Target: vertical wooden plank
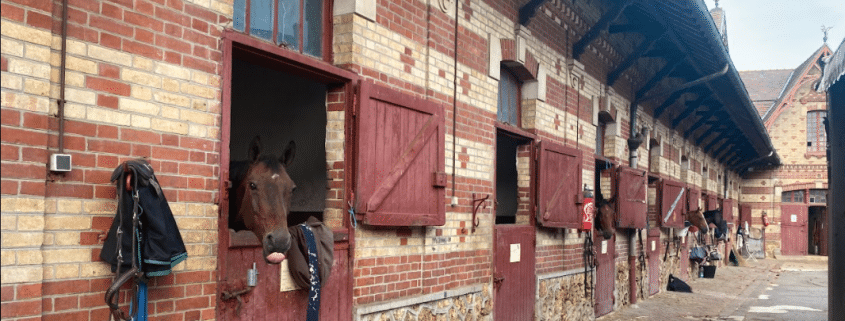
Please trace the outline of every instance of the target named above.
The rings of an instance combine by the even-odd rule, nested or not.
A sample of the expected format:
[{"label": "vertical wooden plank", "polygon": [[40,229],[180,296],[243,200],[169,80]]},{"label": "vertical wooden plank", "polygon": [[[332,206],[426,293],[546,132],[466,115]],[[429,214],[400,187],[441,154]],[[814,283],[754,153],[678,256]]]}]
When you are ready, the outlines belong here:
[{"label": "vertical wooden plank", "polygon": [[596,318],[605,315],[613,311],[614,299],[613,295],[616,277],[615,272],[615,234],[610,240],[605,240],[597,233],[593,233],[594,239],[594,250],[597,264],[596,268],[595,293],[595,310]]},{"label": "vertical wooden plank", "polygon": [[[495,229],[496,258],[495,263],[495,277],[504,279],[495,286],[495,319],[502,321],[528,321],[533,320],[535,290],[536,286],[534,270],[535,266],[534,247],[534,226],[498,225]],[[515,249],[513,245],[518,245],[519,249]],[[513,255],[511,250],[516,250]]]}]

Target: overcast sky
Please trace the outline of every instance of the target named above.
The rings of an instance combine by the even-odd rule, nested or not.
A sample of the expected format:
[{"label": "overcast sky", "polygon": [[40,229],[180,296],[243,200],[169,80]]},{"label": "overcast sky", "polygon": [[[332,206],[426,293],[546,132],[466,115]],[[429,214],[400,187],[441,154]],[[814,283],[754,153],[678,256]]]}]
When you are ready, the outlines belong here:
[{"label": "overcast sky", "polygon": [[[729,50],[733,63],[738,70],[795,69],[823,44],[823,34],[820,26],[834,27],[828,32],[828,45],[834,52],[845,37],[845,0],[719,0],[719,6],[725,10]],[[710,10],[714,7],[714,0],[704,0]]]}]

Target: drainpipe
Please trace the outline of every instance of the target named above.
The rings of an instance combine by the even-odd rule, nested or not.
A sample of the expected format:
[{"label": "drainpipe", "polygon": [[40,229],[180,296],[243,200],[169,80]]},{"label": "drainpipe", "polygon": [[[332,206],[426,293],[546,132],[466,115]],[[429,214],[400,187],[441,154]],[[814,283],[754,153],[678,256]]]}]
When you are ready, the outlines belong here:
[{"label": "drainpipe", "polygon": [[66,49],[68,14],[68,1],[64,0],[63,2],[61,46],[60,59],[60,75],[59,77],[60,87],[59,93],[60,97],[57,101],[58,125],[58,153],[60,154],[64,153],[64,113],[66,101],[65,102],[66,70]]},{"label": "drainpipe", "polygon": [[[638,160],[638,149],[644,139],[644,135],[636,131],[638,106],[637,101],[631,103],[629,112],[630,124],[630,137],[627,141],[629,150],[629,164],[631,168],[637,168]],[[630,300],[631,304],[637,303],[637,267],[636,234],[641,232],[636,229],[630,229],[629,238],[629,254],[628,252]]]}]

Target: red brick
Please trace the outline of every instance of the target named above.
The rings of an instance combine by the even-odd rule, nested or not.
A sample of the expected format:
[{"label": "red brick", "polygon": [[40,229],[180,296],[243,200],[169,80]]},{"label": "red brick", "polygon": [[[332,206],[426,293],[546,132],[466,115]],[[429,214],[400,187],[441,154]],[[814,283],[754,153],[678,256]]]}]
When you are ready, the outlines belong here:
[{"label": "red brick", "polygon": [[140,13],[143,14],[150,16],[153,16],[155,8],[153,4],[148,1],[144,0],[137,0],[135,3],[135,10]]},{"label": "red brick", "polygon": [[57,312],[65,310],[75,309],[79,308],[79,298],[76,296],[69,296],[65,297],[59,297],[54,299],[53,311]]},{"label": "red brick", "polygon": [[2,305],[2,309],[0,309],[0,315],[4,318],[10,318],[28,316],[37,315],[41,313],[41,300],[34,300],[32,301],[25,301],[3,302]]},{"label": "red brick", "polygon": [[52,4],[50,1],[28,0],[8,0],[8,2],[12,2],[20,4],[24,6],[43,11],[50,12],[52,11]]},{"label": "red brick", "polygon": [[193,298],[178,299],[175,303],[177,311],[181,311],[194,309],[205,308],[209,306],[209,299],[206,297],[197,297]]},{"label": "red brick", "polygon": [[97,128],[97,137],[102,138],[106,138],[117,139],[118,137],[118,129],[116,126],[104,125],[98,125]]},{"label": "red brick", "polygon": [[132,27],[101,16],[91,16],[89,19],[89,26],[95,28],[127,37],[131,37],[133,34],[133,29]]},{"label": "red brick", "polygon": [[168,9],[160,7],[156,7],[155,12],[155,17],[161,19],[175,23],[183,26],[190,27],[190,17],[181,13]]},{"label": "red brick", "polygon": [[170,134],[162,134],[162,143],[163,145],[174,146],[179,146],[179,136]]},{"label": "red brick", "polygon": [[7,286],[3,286],[0,289],[0,301],[5,302],[14,300],[15,292],[15,286],[13,285],[9,285]]},{"label": "red brick", "polygon": [[164,59],[165,61],[173,64],[177,64],[181,65],[182,63],[182,55],[178,53],[170,51],[165,51],[164,55]]},{"label": "red brick", "polygon": [[53,321],[53,320],[57,321],[78,320],[87,320],[89,316],[88,311],[77,311],[73,312],[64,312],[57,314],[51,314],[42,316],[42,321]]},{"label": "red brick", "polygon": [[105,3],[102,3],[101,12],[104,16],[119,20],[123,20],[123,14],[124,10],[121,8],[117,6],[107,3],[103,2]]},{"label": "red brick", "polygon": [[120,128],[120,140],[127,142],[136,142],[152,144],[161,144],[161,135],[153,132],[147,131],[130,129],[126,128]]},{"label": "red brick", "polygon": [[74,184],[60,183],[56,183],[48,182],[47,185],[47,197],[68,197],[88,199],[92,198],[94,194],[93,186],[89,185]]},{"label": "red brick", "polygon": [[201,311],[194,310],[193,311],[189,311],[185,313],[185,320],[200,320],[201,313],[199,312]]},{"label": "red brick", "polygon": [[102,308],[91,310],[89,319],[87,320],[108,320],[110,316],[110,310],[106,307]]},{"label": "red brick", "polygon": [[9,178],[38,179],[42,180],[46,178],[46,166],[43,164],[22,164],[3,162],[0,166],[4,179]]},{"label": "red brick", "polygon": [[209,10],[190,3],[185,4],[184,12],[188,15],[195,18],[199,18],[205,21],[212,23],[217,23],[217,14]]},{"label": "red brick", "polygon": [[79,296],[79,304],[80,308],[84,309],[101,306],[104,304],[103,294],[87,294]]},{"label": "red brick", "polygon": [[135,28],[135,40],[137,40],[143,43],[152,44],[154,43],[154,40],[155,34],[151,31],[139,28]]},{"label": "red brick", "polygon": [[21,153],[22,157],[21,160],[25,162],[29,162],[46,163],[48,160],[49,155],[52,151],[39,147],[21,147]]},{"label": "red brick", "polygon": [[91,89],[108,92],[114,94],[124,96],[129,96],[131,91],[131,87],[127,84],[122,83],[102,78],[87,76],[86,79],[86,86]]},{"label": "red brick", "polygon": [[65,129],[66,133],[76,134],[83,135],[90,135],[96,131],[96,125],[90,123],[77,121],[73,120],[65,120]]},{"label": "red brick", "polygon": [[209,165],[199,165],[195,164],[181,163],[179,167],[179,174],[186,175],[193,175],[207,177],[211,177],[213,174],[213,167]]},{"label": "red brick", "polygon": [[169,312],[173,312],[175,308],[175,303],[171,300],[166,300],[168,301],[163,301],[155,302],[155,305],[154,310],[156,314],[160,314]]},{"label": "red brick", "polygon": [[20,184],[20,194],[25,195],[29,195],[42,196],[46,195],[46,187],[44,181],[21,181]]},{"label": "red brick", "polygon": [[52,29],[52,17],[50,16],[33,11],[28,11],[27,14],[26,24],[33,27],[47,29]]},{"label": "red brick", "polygon": [[74,38],[83,40],[89,42],[95,43],[99,42],[99,32],[93,29],[88,28],[73,24],[68,24],[68,28],[67,32],[69,38]]},{"label": "red brick", "polygon": [[0,194],[7,195],[14,195],[18,194],[18,182],[14,181],[8,180],[4,178],[4,180],[0,181]]},{"label": "red brick", "polygon": [[47,137],[46,133],[38,131],[33,131],[7,127],[2,127],[0,130],[1,141],[10,143],[34,146],[45,146],[47,142]]},{"label": "red brick", "polygon": [[0,147],[0,159],[5,160],[10,160],[14,161],[19,160],[20,156],[20,151],[19,147],[11,145],[6,144],[2,144]]},{"label": "red brick", "polygon": [[40,297],[42,294],[42,284],[28,284],[24,285],[17,285],[15,300],[23,300]]},{"label": "red brick", "polygon": [[167,6],[174,9],[178,11],[183,11],[184,5],[183,1],[179,0],[167,0],[166,3]]},{"label": "red brick", "polygon": [[118,107],[118,98],[113,96],[98,94],[97,99],[97,105],[100,106],[109,108],[113,109],[117,109]]},{"label": "red brick", "polygon": [[174,282],[177,284],[186,284],[195,283],[210,282],[210,277],[209,272],[201,271],[196,271],[194,272],[184,272],[178,273],[174,276],[175,278]]},{"label": "red brick", "polygon": [[50,129],[51,122],[57,128],[57,122],[51,117],[44,114],[25,113],[23,119],[23,127],[31,129]]},{"label": "red brick", "polygon": [[[65,151],[72,150],[82,151],[85,150],[85,138],[80,137],[76,136],[65,135],[65,139],[64,143],[65,147]],[[49,138],[50,142],[49,146],[59,146],[59,137],[56,135],[51,135]]]},{"label": "red brick", "polygon": [[[2,18],[8,19],[20,22],[23,22],[25,14],[25,10],[18,7],[14,6],[4,3],[0,3],[0,15],[2,15]],[[7,69],[2,69],[5,70]]]},{"label": "red brick", "polygon": [[118,4],[127,8],[132,9],[134,8],[133,4],[133,0],[107,0],[109,1]]},{"label": "red brick", "polygon": [[183,30],[182,26],[175,24],[171,23],[167,23],[164,27],[164,33],[171,36],[178,38],[182,38]]},{"label": "red brick", "polygon": [[163,53],[161,49],[154,46],[148,45],[143,43],[125,40],[123,44],[123,49],[127,52],[142,55],[149,58],[157,60],[163,59],[162,58]]},{"label": "red brick", "polygon": [[213,62],[203,60],[191,57],[184,57],[183,65],[186,67],[203,71],[210,73],[216,73],[217,68],[217,64]]},{"label": "red brick", "polygon": [[176,38],[171,37],[158,34],[155,38],[155,45],[163,47],[179,52],[183,54],[191,54],[191,46],[189,43]]},{"label": "red brick", "polygon": [[88,142],[88,150],[94,152],[101,152],[113,154],[124,155],[128,155],[130,151],[130,144],[127,143],[101,140],[90,139]]},{"label": "red brick", "polygon": [[0,115],[2,115],[2,124],[5,125],[19,126],[21,123],[21,112],[9,109],[2,109],[2,113]]},{"label": "red brick", "polygon": [[136,144],[132,144],[132,150],[131,155],[134,157],[150,157],[151,155],[151,146],[145,145]]},{"label": "red brick", "polygon": [[191,27],[194,29],[203,33],[208,33],[209,24],[205,21],[201,20],[197,18],[193,18],[192,20]]},{"label": "red brick", "polygon": [[125,12],[124,16],[124,21],[130,24],[153,30],[160,33],[163,29],[163,22],[155,19],[150,16],[132,12]]},{"label": "red brick", "polygon": [[120,68],[117,66],[105,63],[99,63],[99,75],[102,76],[110,78],[119,79],[120,77]]}]

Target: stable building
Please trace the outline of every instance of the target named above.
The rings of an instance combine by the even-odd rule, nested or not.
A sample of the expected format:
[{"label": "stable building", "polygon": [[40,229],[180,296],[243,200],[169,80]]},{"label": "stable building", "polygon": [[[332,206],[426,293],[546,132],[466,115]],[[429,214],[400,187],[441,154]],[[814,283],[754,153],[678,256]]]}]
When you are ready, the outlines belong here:
[{"label": "stable building", "polygon": [[[590,320],[662,291],[670,273],[687,280],[698,276],[687,257],[695,236],[683,232],[685,211],[722,209],[725,220],[736,222],[743,174],[781,161],[728,53],[725,37],[702,1],[511,1],[238,0],[32,1],[12,0],[2,3],[2,299],[4,320],[24,320],[29,318],[99,320],[109,317],[102,297],[114,274],[98,255],[115,213],[115,186],[108,181],[111,170],[126,160],[143,157],[152,164],[185,242],[189,257],[169,275],[151,279],[148,305],[151,318],[175,320],[265,320],[304,319],[308,292],[293,282],[286,266],[265,264],[260,241],[249,231],[230,228],[230,163],[247,159],[249,142],[259,135],[267,150],[277,154],[292,140],[298,153],[288,172],[297,187],[291,198],[289,225],[316,216],[334,231],[334,262],[329,280],[323,285],[321,320],[561,320]],[[615,200],[610,223],[616,231],[605,238],[589,216],[581,215],[591,196]],[[71,155],[70,171],[52,171],[49,166],[51,154]],[[246,285],[254,263],[259,277],[254,289]]]},{"label": "stable building", "polygon": [[773,70],[741,71],[740,75],[759,112],[778,154],[781,158],[782,165],[750,168],[742,188],[742,222],[748,222],[751,227],[763,229],[765,236],[765,252],[769,254],[798,255],[827,255],[828,236],[827,211],[828,186],[827,147],[828,136],[824,122],[828,112],[826,93],[817,91],[825,61],[833,53],[825,42],[794,70]]}]

